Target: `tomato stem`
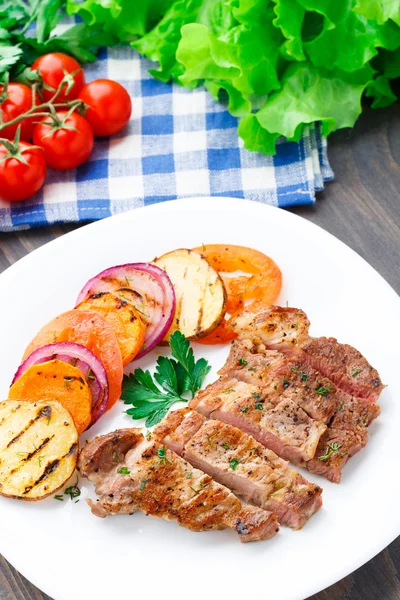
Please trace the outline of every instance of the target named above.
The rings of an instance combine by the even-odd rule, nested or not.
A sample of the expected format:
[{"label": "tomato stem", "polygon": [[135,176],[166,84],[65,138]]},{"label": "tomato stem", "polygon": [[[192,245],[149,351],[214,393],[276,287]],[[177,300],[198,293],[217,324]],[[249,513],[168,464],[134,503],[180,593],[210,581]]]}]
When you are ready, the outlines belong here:
[{"label": "tomato stem", "polygon": [[[34,83],[32,87],[32,106],[29,110],[6,122],[0,119],[0,132],[7,127],[12,126],[21,122],[27,118],[33,118],[45,116],[50,116],[46,110],[50,110],[52,119],[58,119],[58,127],[61,127],[61,122],[55,114],[55,108],[69,108],[68,112],[68,116],[78,109],[84,111],[86,106],[84,102],[78,99],[69,101],[55,103],[56,100],[65,86],[69,91],[70,87],[70,76],[74,74],[67,73],[59,85],[54,95],[49,101],[36,105],[36,91],[39,83]],[[7,84],[6,80],[4,84],[4,89],[0,97],[0,105],[7,97],[3,98],[4,92],[6,92]]]}]

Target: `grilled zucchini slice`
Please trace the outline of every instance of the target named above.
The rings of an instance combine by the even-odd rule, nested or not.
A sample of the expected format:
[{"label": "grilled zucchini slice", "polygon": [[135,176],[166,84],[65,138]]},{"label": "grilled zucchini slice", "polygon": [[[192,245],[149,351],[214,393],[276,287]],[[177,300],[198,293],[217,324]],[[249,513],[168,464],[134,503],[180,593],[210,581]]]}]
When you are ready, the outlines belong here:
[{"label": "grilled zucchini slice", "polygon": [[155,259],[154,263],[161,268],[166,271],[171,280],[175,290],[176,300],[176,310],[173,322],[165,338],[166,342],[175,330],[179,330],[189,339],[194,340],[203,338],[216,328],[224,317],[226,301],[226,294],[223,282],[219,275],[202,255],[189,249],[178,249]]},{"label": "grilled zucchini slice", "polygon": [[39,500],[56,492],[72,475],[76,466],[78,454],[78,434],[72,418],[66,409],[57,402],[41,400],[34,402],[7,400],[0,403],[0,494],[9,497],[30,500]]}]

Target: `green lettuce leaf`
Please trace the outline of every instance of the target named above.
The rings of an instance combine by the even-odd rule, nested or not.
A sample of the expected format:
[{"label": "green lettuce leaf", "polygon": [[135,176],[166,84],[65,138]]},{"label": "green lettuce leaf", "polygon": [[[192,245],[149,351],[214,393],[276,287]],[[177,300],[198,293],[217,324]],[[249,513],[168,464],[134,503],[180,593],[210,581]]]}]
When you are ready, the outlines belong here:
[{"label": "green lettuce leaf", "polygon": [[89,25],[102,24],[104,31],[115,36],[121,41],[131,41],[134,37],[144,35],[160,20],[162,16],[174,0],[84,0],[82,3],[75,0],[67,0],[67,10],[70,15],[78,15]]},{"label": "green lettuce leaf", "polygon": [[396,24],[400,26],[400,4],[398,0],[357,0],[356,4],[355,11],[367,18],[375,20],[378,24],[382,24],[391,18]]},{"label": "green lettuce leaf", "polygon": [[[274,136],[283,135],[289,140],[298,141],[302,135],[304,124],[321,121],[324,136],[336,129],[353,126],[361,111],[361,97],[366,85],[361,76],[356,77],[354,82],[344,80],[341,73],[337,72],[322,71],[312,66],[301,63],[292,63],[283,76],[281,89],[270,96],[259,111],[239,127],[239,134],[244,141],[246,148],[261,151],[262,142],[261,134],[254,120],[267,132]],[[270,153],[273,140],[269,135],[263,139],[266,146],[266,153]],[[256,133],[256,143],[253,142]]]},{"label": "green lettuce leaf", "polygon": [[182,72],[182,66],[177,63],[176,56],[176,52],[181,36],[181,30],[184,25],[196,19],[203,0],[179,0],[172,4],[163,17],[151,31],[136,41],[132,42],[131,46],[153,61],[159,63],[158,68],[149,71],[156,78],[167,83],[173,77],[176,81]]},{"label": "green lettuce leaf", "polygon": [[397,98],[392,89],[388,78],[384,76],[379,76],[373,80],[367,85],[366,92],[366,96],[373,99],[371,104],[372,108],[383,108],[389,106],[395,102]]}]

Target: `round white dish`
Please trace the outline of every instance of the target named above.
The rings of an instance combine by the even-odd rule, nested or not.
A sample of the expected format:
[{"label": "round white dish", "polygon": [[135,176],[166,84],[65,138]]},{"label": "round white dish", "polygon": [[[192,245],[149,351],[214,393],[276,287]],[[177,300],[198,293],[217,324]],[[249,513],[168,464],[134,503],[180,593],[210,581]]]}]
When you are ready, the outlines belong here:
[{"label": "round white dish", "polygon": [[[263,597],[275,600],[302,600],[332,584],[368,561],[400,534],[400,479],[398,475],[400,411],[399,345],[400,333],[400,302],[398,296],[373,268],[340,241],[311,223],[285,211],[261,204],[228,198],[200,198],[162,203],[100,221],[61,237],[23,258],[0,276],[1,352],[0,398],[4,398],[26,345],[41,326],[59,313],[72,308],[79,290],[90,277],[110,265],[149,260],[169,250],[209,243],[233,243],[257,248],[274,258],[283,271],[284,283],[280,303],[304,309],[310,319],[312,335],[331,335],[358,348],[377,369],[388,386],[381,395],[382,416],[371,426],[369,444],[346,465],[340,486],[318,477],[303,473],[324,488],[324,507],[297,533],[283,527],[274,540],[243,545],[233,531],[194,534],[176,525],[139,514],[102,519],[92,516],[83,498],[93,493],[91,484],[81,480],[82,495],[79,503],[49,499],[32,504],[0,497],[0,552],[33,583],[56,600],[119,600],[136,597],[174,600],[202,598],[206,594],[214,598],[242,599],[246,597]],[[123,412],[125,408],[121,401],[82,438],[82,442],[119,427],[138,426]],[[195,355],[207,357],[214,367],[207,380],[212,382],[228,354],[228,347],[206,347],[194,344]],[[153,367],[158,352],[153,352],[134,366]]]}]

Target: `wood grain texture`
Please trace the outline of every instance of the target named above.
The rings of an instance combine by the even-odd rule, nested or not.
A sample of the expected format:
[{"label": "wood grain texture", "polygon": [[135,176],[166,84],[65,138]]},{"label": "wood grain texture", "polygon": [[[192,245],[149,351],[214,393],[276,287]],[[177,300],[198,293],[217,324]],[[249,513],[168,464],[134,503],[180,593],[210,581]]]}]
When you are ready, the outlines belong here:
[{"label": "wood grain texture", "polygon": [[[354,130],[338,132],[330,138],[329,157],[336,176],[336,182],[327,185],[314,206],[293,208],[289,210],[319,225],[343,241],[362,256],[400,293],[400,204],[399,200],[400,180],[400,105],[381,111],[365,111]],[[313,596],[307,600],[400,600],[400,537],[385,550],[358,570],[331,587]],[[77,227],[75,224],[13,234],[0,234],[0,271],[37,247]],[[0,600],[51,600],[26,580],[0,556]],[[326,560],[334,560],[335,552],[341,549],[333,549],[332,556]]]}]

